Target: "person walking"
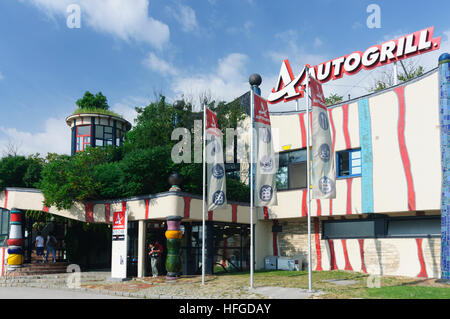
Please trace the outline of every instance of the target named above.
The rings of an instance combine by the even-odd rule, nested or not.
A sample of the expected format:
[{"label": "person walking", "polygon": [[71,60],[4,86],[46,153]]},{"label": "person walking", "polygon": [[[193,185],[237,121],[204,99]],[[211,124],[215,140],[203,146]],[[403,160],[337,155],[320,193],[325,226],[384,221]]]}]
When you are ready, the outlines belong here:
[{"label": "person walking", "polygon": [[40,262],[44,263],[44,247],[45,241],[41,234],[40,230],[37,234],[35,241],[36,254],[38,257],[38,259],[40,255],[42,259]]},{"label": "person walking", "polygon": [[47,241],[46,246],[47,246],[47,250],[45,258],[45,261],[48,262],[48,257],[50,252],[52,253],[53,261],[54,264],[56,261],[56,250],[57,240],[53,234],[54,233],[49,233],[47,237]]}]

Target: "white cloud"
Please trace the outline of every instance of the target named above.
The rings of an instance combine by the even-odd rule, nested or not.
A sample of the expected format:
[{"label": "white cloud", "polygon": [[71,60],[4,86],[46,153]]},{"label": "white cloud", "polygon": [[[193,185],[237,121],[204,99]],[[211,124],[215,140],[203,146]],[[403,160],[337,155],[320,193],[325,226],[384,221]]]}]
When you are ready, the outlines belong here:
[{"label": "white cloud", "polygon": [[225,30],[228,34],[232,35],[237,34],[244,34],[248,37],[252,36],[251,35],[251,29],[253,28],[254,24],[254,23],[250,21],[246,21],[243,26],[231,26],[225,29],[227,30]]},{"label": "white cloud", "polygon": [[178,73],[177,69],[163,59],[159,58],[153,53],[151,52],[146,59],[144,59],[143,63],[146,67],[163,75],[169,75],[173,76],[178,74]]},{"label": "white cloud", "polygon": [[160,49],[169,40],[170,34],[169,27],[165,24],[148,16],[149,0],[135,0],[131,1],[127,0],[27,0],[51,17],[57,15],[66,17],[68,4],[79,4],[81,8],[81,26],[87,25],[97,31],[113,35],[125,41],[135,40],[135,41],[148,43]]},{"label": "white cloud", "polygon": [[181,25],[183,31],[185,32],[189,32],[194,31],[198,28],[198,24],[195,11],[190,7],[185,5],[180,4],[176,10],[173,9],[169,7],[167,7],[167,9]]},{"label": "white cloud", "polygon": [[182,95],[196,100],[201,94],[208,93],[212,95],[211,97],[217,101],[221,100],[230,101],[244,93],[249,88],[248,79],[248,75],[245,66],[248,58],[245,54],[237,53],[233,53],[220,60],[219,58],[218,64],[214,71],[210,73],[201,73],[188,76],[180,76],[173,79],[172,91],[178,96]]},{"label": "white cloud", "polygon": [[4,136],[0,138],[0,150],[4,151],[8,144],[17,145],[19,154],[28,155],[38,153],[45,156],[48,152],[52,152],[62,154],[70,154],[71,144],[71,129],[66,123],[65,118],[48,118],[43,126],[43,130],[40,132],[31,133],[31,132],[20,131],[15,128],[7,128],[3,126],[0,126],[0,132]]},{"label": "white cloud", "polygon": [[314,47],[320,47],[323,43],[321,39],[317,37],[316,37],[314,41]]}]

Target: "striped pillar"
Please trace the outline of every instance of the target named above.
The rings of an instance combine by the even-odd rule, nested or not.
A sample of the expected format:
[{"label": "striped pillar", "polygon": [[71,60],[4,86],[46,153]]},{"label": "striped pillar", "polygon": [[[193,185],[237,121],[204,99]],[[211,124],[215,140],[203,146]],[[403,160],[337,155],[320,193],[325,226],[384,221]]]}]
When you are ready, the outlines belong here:
[{"label": "striped pillar", "polygon": [[7,240],[8,248],[8,255],[7,260],[8,266],[8,270],[13,270],[22,267],[24,259],[24,253],[23,251],[24,241],[22,233],[22,229],[24,216],[23,212],[13,207],[10,213],[10,226],[9,239]]},{"label": "striped pillar", "polygon": [[439,80],[440,102],[440,115],[441,137],[441,163],[442,167],[441,206],[441,279],[450,280],[450,54],[444,53],[439,58]]},{"label": "striped pillar", "polygon": [[181,252],[181,239],[183,235],[180,229],[181,222],[182,216],[167,216],[167,230],[165,234],[167,239],[166,242],[167,246],[166,268],[167,272],[166,279],[171,280],[181,276],[182,272],[182,263],[180,254]]}]

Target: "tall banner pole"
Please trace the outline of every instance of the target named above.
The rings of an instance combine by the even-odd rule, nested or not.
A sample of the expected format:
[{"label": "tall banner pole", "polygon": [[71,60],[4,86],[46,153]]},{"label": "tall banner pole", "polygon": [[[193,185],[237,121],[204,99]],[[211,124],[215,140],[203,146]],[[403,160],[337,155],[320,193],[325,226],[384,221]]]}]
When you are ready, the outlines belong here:
[{"label": "tall banner pole", "polygon": [[309,72],[309,68],[307,66],[306,71],[306,83],[307,89],[306,102],[307,124],[307,138],[306,136],[307,144],[307,206],[308,240],[308,270],[309,292],[313,291],[312,290],[312,271],[311,242],[311,220],[310,197],[310,166],[311,168],[310,161],[310,116],[309,112],[310,106],[310,89],[309,80],[310,76]]},{"label": "tall banner pole", "polygon": [[206,284],[205,283],[205,252],[205,229],[206,225],[205,224],[206,202],[206,103],[203,102],[203,196],[202,219],[202,285]]},{"label": "tall banner pole", "polygon": [[254,160],[253,147],[254,149],[253,140],[253,132],[254,110],[254,94],[253,87],[251,87],[251,94],[250,121],[251,119],[250,128],[251,132],[250,133],[250,189],[250,288],[253,289],[254,285],[254,262],[253,235],[254,237],[253,230],[253,226],[254,200],[253,202],[254,194],[254,184],[253,186],[254,173],[253,158]]}]

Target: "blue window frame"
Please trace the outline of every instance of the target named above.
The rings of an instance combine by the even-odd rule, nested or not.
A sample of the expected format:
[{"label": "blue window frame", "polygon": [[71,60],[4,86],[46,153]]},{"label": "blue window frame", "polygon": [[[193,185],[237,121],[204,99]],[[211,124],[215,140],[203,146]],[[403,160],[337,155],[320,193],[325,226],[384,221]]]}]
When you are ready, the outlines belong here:
[{"label": "blue window frame", "polygon": [[356,149],[348,150],[337,152],[336,156],[337,170],[337,178],[344,178],[362,176],[362,166],[361,149],[360,148]]}]

